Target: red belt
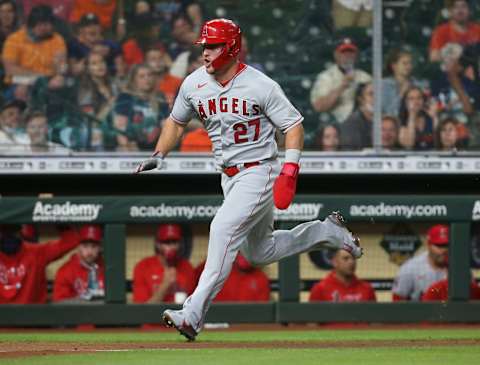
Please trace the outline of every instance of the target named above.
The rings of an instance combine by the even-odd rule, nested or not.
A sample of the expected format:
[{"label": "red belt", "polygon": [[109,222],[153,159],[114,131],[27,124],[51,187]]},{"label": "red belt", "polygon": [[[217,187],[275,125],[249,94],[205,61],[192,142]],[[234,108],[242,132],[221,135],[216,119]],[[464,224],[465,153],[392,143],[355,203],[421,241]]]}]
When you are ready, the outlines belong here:
[{"label": "red belt", "polygon": [[[251,162],[242,164],[235,166],[227,167],[223,169],[223,171],[228,177],[232,177],[244,169],[246,169],[255,166],[260,165],[260,162],[258,161],[254,162]],[[239,165],[240,167],[240,168],[238,167]]]}]

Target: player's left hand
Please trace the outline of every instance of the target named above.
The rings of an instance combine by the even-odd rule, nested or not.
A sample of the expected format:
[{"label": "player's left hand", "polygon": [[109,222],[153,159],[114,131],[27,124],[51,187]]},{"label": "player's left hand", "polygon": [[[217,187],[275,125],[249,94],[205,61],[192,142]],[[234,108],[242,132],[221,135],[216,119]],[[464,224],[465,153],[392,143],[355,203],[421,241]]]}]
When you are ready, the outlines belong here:
[{"label": "player's left hand", "polygon": [[274,203],[277,208],[282,210],[287,209],[293,200],[296,191],[296,187],[299,170],[299,164],[290,162],[284,164],[281,171],[279,176],[275,180],[273,188],[273,193]]},{"label": "player's left hand", "polygon": [[138,173],[155,169],[161,170],[164,166],[164,162],[163,158],[160,154],[156,153],[152,156],[152,157],[148,159],[141,162],[137,167],[134,173]]}]

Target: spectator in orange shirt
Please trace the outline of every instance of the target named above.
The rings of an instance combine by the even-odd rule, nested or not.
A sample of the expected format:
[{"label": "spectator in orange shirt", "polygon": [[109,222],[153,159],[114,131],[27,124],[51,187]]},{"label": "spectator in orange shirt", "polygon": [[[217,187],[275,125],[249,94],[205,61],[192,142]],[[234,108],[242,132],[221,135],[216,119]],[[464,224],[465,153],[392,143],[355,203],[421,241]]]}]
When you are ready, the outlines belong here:
[{"label": "spectator in orange shirt", "polygon": [[183,303],[187,296],[191,294],[195,287],[195,277],[193,268],[189,262],[181,256],[183,233],[180,225],[176,224],[161,224],[158,228],[155,241],[155,255],[145,258],[136,264],[133,275],[133,301],[136,303],[153,303],[170,302]]},{"label": "spectator in orange shirt", "polygon": [[368,282],[358,279],[355,274],[356,268],[356,259],[347,251],[341,249],[336,251],[331,260],[333,269],[328,276],[313,286],[310,293],[310,301],[352,302],[369,301],[376,301],[376,296],[374,290]]},{"label": "spectator in orange shirt", "polygon": [[51,8],[47,6],[41,5],[32,9],[27,21],[27,25],[10,35],[6,40],[4,44],[2,57],[5,70],[8,81],[17,85],[14,89],[14,94],[17,99],[26,100],[28,93],[28,85],[32,85],[38,76],[51,76],[57,73],[65,65],[66,59],[66,46],[62,36],[53,31],[53,24],[54,18]]},{"label": "spectator in orange shirt", "polygon": [[441,52],[444,47],[452,42],[464,46],[480,42],[480,24],[470,21],[470,8],[467,0],[452,0],[449,8],[450,20],[447,22],[436,27],[432,34],[430,45],[430,60],[433,62],[439,62],[441,59]]},{"label": "spectator in orange shirt", "polygon": [[27,21],[27,25],[9,36],[5,42],[3,52],[3,62],[8,76],[36,76],[40,75],[49,76],[54,74],[58,65],[59,60],[65,59],[66,51],[65,43],[62,37],[53,30],[53,16],[51,8],[47,6],[41,5],[32,9]]},{"label": "spectator in orange shirt", "polygon": [[77,249],[77,253],[71,256],[69,260],[58,270],[54,282],[53,301],[57,302],[64,301],[89,301],[97,299],[102,299],[104,296],[104,265],[101,251],[102,235],[103,237],[102,228],[98,225],[89,224],[81,227],[79,233],[80,239],[80,243]]},{"label": "spectator in orange shirt", "polygon": [[[448,301],[448,279],[444,279],[434,283],[422,294],[421,301]],[[470,284],[470,299],[475,300],[480,300],[480,287],[472,280]]]},{"label": "spectator in orange shirt", "polygon": [[72,23],[76,23],[86,14],[90,13],[94,13],[99,19],[102,26],[105,30],[111,28],[112,24],[112,20],[116,7],[117,0],[75,0],[74,5],[72,11],[70,15],[70,20]]},{"label": "spectator in orange shirt", "polygon": [[188,130],[185,134],[181,142],[180,147],[180,152],[212,152],[212,144],[207,132],[204,126],[201,121],[197,120],[193,120],[189,123]]}]

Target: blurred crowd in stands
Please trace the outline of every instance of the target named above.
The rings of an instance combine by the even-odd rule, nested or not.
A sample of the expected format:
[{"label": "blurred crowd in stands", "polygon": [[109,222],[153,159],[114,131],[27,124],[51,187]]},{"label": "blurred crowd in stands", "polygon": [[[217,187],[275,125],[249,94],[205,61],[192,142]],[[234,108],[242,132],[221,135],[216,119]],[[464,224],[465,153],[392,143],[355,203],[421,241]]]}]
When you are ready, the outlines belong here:
[{"label": "blurred crowd in stands", "polygon": [[[2,51],[0,73],[0,154],[49,153],[65,154],[71,151],[125,151],[152,150],[161,130],[163,121],[168,115],[182,80],[192,71],[202,65],[201,49],[192,45],[204,20],[220,16],[231,17],[239,23],[244,33],[244,47],[240,58],[276,79],[305,116],[306,148],[318,151],[362,150],[381,147],[385,150],[425,150],[450,151],[473,149],[480,145],[480,24],[475,20],[480,6],[476,1],[458,0],[383,2],[384,76],[382,80],[381,146],[372,146],[372,136],[374,95],[373,91],[371,45],[373,0],[295,0],[281,8],[256,1],[243,5],[244,14],[235,3],[226,1],[174,0],[127,1],[119,0],[0,0],[0,46]],[[201,121],[196,119],[189,125],[178,151],[211,151],[211,143]],[[293,19],[302,7],[308,7],[309,17]],[[256,10],[263,6],[272,15]],[[250,15],[252,20],[245,16],[245,7]]]}]

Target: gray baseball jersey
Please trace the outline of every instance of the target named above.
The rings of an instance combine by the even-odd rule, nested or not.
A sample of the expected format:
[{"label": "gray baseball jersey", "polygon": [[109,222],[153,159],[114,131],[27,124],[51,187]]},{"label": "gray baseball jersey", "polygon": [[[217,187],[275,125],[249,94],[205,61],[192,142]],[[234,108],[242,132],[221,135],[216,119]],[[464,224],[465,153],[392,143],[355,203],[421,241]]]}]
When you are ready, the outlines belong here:
[{"label": "gray baseball jersey", "polygon": [[196,114],[203,120],[213,144],[213,149],[218,166],[232,166],[247,162],[263,161],[263,163],[243,170],[232,176],[222,175],[223,203],[211,223],[206,264],[195,290],[186,300],[182,309],[176,315],[194,328],[197,332],[201,330],[208,309],[213,299],[220,290],[229,274],[238,251],[242,250],[246,258],[253,264],[267,264],[321,245],[331,244],[335,247],[340,247],[349,240],[346,230],[329,220],[306,222],[290,230],[273,230],[273,198],[272,193],[275,177],[280,173],[280,162],[276,159],[277,147],[274,137],[277,128],[285,133],[304,119],[288,100],[277,83],[258,71],[248,66],[240,65],[234,78],[222,86],[202,67],[186,78],[182,85],[170,116],[178,123],[185,124]]},{"label": "gray baseball jersey", "polygon": [[435,282],[445,279],[447,276],[447,271],[443,270],[433,269],[428,260],[428,252],[426,251],[410,259],[401,266],[393,285],[392,292],[404,298],[417,301],[420,300],[422,293]]},{"label": "gray baseball jersey", "polygon": [[212,75],[208,74],[204,66],[199,68],[187,77],[182,84],[170,115],[177,123],[185,124],[196,115],[202,120],[212,142],[215,159],[218,166],[232,166],[237,164],[271,159],[277,156],[277,147],[274,136],[277,128],[284,133],[303,121],[303,117],[287,98],[277,83],[259,71],[241,63],[237,72],[233,79],[224,86],[217,82]]}]

